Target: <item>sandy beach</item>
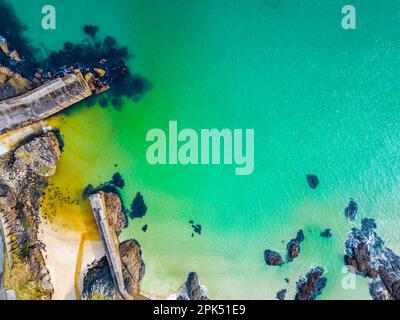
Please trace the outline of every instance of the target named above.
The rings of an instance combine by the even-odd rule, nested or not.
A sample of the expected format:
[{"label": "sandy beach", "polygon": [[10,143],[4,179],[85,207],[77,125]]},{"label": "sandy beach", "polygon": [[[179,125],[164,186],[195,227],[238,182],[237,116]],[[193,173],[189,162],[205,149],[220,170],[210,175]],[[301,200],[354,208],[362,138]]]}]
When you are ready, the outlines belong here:
[{"label": "sandy beach", "polygon": [[74,300],[81,297],[77,297],[75,285],[75,271],[79,270],[78,281],[79,292],[81,293],[83,277],[88,265],[96,259],[98,259],[105,255],[105,252],[101,241],[88,240],[84,241],[80,252],[81,233],[76,231],[72,231],[58,226],[45,221],[40,224],[39,237],[45,245],[44,257],[51,276],[51,281],[54,287],[54,291],[53,300]]}]

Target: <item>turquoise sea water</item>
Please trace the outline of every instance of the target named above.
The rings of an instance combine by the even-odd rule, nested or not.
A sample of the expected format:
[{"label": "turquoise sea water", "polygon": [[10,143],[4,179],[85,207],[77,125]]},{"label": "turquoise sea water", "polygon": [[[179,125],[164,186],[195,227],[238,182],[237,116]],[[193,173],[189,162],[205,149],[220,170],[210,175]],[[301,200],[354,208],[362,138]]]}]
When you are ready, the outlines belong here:
[{"label": "turquoise sea water", "polygon": [[[400,3],[386,0],[352,1],[357,9],[357,30],[344,31],[341,27],[343,1],[309,1],[290,0],[265,1],[157,0],[84,1],[52,1],[57,10],[57,30],[44,32],[40,27],[41,8],[47,1],[14,0],[12,4],[21,20],[29,27],[26,34],[36,45],[49,50],[61,48],[65,41],[81,41],[84,37],[81,29],[84,24],[100,25],[100,36],[113,35],[134,54],[130,67],[151,81],[154,86],[138,104],[125,100],[122,111],[106,108],[81,106],[65,116],[61,128],[66,140],[65,152],[57,174],[80,176],[81,186],[108,180],[115,171],[114,163],[127,182],[123,194],[128,204],[140,190],[149,209],[145,218],[131,221],[122,238],[133,237],[141,242],[146,268],[143,291],[164,296],[177,290],[190,270],[198,272],[201,282],[208,287],[210,298],[234,298],[273,299],[278,289],[289,288],[289,298],[294,295],[295,281],[313,266],[322,265],[327,271],[328,284],[320,299],[369,299],[367,281],[357,277],[356,290],[342,289],[344,241],[352,225],[345,220],[343,212],[351,196],[360,206],[358,222],[363,216],[375,218],[381,235],[389,247],[400,253],[399,221],[399,158],[400,108],[399,103]],[[169,120],[177,120],[181,128],[253,128],[255,132],[255,170],[252,176],[235,176],[233,166],[149,166],[146,161],[146,132],[153,127],[167,128]],[[299,229],[304,229],[305,239],[299,259],[281,268],[267,267],[262,258],[266,248],[284,252],[287,243]],[[322,182],[316,190],[311,190],[304,179],[307,173],[316,173]],[[202,235],[191,238],[190,219],[203,226]],[[323,239],[318,235],[326,228],[332,229],[333,239]],[[140,230],[145,223],[149,226],[146,234]],[[287,276],[291,284],[284,283]]]}]

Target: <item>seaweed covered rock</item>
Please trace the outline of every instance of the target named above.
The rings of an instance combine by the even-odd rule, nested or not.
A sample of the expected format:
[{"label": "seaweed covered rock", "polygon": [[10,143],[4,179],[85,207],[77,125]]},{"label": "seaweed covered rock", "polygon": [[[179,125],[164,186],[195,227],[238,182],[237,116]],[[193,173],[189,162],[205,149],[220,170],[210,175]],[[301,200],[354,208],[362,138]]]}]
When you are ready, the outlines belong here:
[{"label": "seaweed covered rock", "polygon": [[302,278],[297,282],[295,300],[315,300],[316,297],[321,294],[326,285],[327,280],[324,276],[323,278],[324,270],[322,267],[316,267],[309,272],[306,276]]},{"label": "seaweed covered rock", "polygon": [[196,273],[194,272],[190,272],[185,283],[184,284],[180,289],[177,298],[177,300],[209,300],[208,296],[207,295],[205,287],[200,285],[198,277]]},{"label": "seaweed covered rock", "polygon": [[282,256],[277,252],[270,250],[265,250],[264,254],[264,258],[267,265],[272,266],[282,266],[284,263]]}]

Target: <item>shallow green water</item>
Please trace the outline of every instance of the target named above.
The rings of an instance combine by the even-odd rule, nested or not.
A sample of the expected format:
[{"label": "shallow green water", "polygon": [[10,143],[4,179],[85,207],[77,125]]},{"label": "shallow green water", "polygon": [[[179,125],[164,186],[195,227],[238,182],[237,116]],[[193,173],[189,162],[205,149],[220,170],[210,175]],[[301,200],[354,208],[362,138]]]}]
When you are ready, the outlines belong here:
[{"label": "shallow green water", "polygon": [[[61,127],[66,138],[66,145],[61,168],[72,168],[83,184],[107,181],[115,170],[115,162],[127,183],[123,193],[127,203],[140,190],[149,208],[145,218],[132,221],[122,237],[135,237],[142,245],[146,271],[143,288],[146,292],[167,295],[178,288],[189,271],[197,271],[212,298],[274,298],[277,290],[288,287],[290,297],[294,294],[295,281],[313,266],[320,265],[327,269],[328,285],[321,298],[368,298],[367,282],[358,278],[356,290],[345,290],[341,287],[344,240],[352,225],[344,220],[343,210],[352,196],[360,206],[360,217],[376,217],[379,232],[391,248],[400,252],[400,239],[397,228],[400,221],[399,208],[399,103],[400,3],[393,1],[352,1],[358,11],[358,29],[354,31],[341,30],[341,9],[344,1],[252,1],[175,0],[171,1],[53,1],[58,13],[57,31],[43,31],[40,26],[42,1],[15,0],[13,4],[21,20],[29,27],[27,34],[38,45],[51,49],[59,49],[66,40],[79,41],[84,38],[80,30],[84,24],[100,25],[100,36],[111,34],[135,54],[130,66],[151,81],[155,87],[138,103],[125,101],[123,110],[79,107],[66,117]],[[149,166],[145,160],[146,132],[153,127],[167,128],[169,120],[178,120],[179,126],[193,128],[255,128],[255,172],[250,176],[235,176],[233,166]],[[300,228],[306,232],[301,254],[293,263],[278,269],[268,268],[263,261],[263,251],[268,248],[282,251]],[[306,173],[316,173],[322,182],[316,191],[308,188],[305,178]],[[203,235],[191,237],[190,219],[203,226]],[[318,234],[326,228],[332,228],[333,239],[323,239]],[[150,225],[146,234],[140,230],[144,224]],[[284,280],[287,276],[291,280],[288,286]]]}]

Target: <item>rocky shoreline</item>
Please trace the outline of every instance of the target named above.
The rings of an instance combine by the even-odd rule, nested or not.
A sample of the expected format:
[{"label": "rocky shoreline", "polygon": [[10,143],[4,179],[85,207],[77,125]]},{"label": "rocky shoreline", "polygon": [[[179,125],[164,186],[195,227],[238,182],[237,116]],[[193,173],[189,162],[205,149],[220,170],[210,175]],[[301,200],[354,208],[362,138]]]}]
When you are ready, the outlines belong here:
[{"label": "rocky shoreline", "polygon": [[39,200],[47,185],[47,178],[55,173],[56,165],[59,160],[61,152],[58,139],[54,133],[50,131],[39,136],[34,136],[24,142],[13,151],[0,158],[0,213],[7,258],[6,269],[4,276],[4,288],[15,290],[17,297],[21,299],[51,299],[53,289],[43,255],[43,245],[38,239],[38,225],[40,220],[39,207]]}]

